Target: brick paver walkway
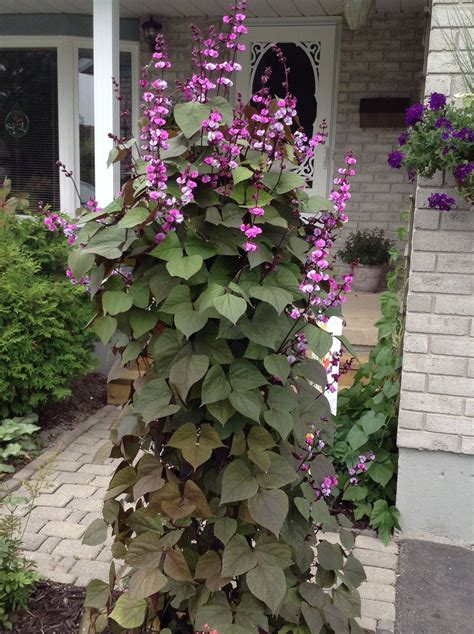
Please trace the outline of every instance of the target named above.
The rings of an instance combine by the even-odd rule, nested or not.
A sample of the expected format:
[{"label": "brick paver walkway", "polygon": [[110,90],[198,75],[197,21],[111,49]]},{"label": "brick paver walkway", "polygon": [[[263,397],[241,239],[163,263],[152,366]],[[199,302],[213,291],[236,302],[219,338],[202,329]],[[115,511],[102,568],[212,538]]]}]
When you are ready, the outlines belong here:
[{"label": "brick paver walkway", "polygon": [[[109,436],[109,431],[118,409],[107,405],[62,438],[62,448],[55,462],[50,485],[37,499],[25,532],[24,543],[26,556],[36,561],[38,573],[55,581],[85,586],[93,578],[108,579],[109,564],[111,559],[110,544],[92,547],[82,544],[82,537],[88,525],[95,519],[101,516],[102,501],[110,476],[114,469],[114,461],[108,460],[103,465],[93,461],[96,452]],[[395,587],[398,556],[398,545],[393,543],[386,547],[375,536],[359,535],[356,539],[355,554],[364,565],[368,581],[361,586],[362,614],[361,625],[369,631],[384,634],[394,632],[395,610]],[[17,480],[24,480],[32,476],[35,470],[52,454],[51,450],[34,461],[15,476]],[[21,487],[14,495],[22,495]]]}]

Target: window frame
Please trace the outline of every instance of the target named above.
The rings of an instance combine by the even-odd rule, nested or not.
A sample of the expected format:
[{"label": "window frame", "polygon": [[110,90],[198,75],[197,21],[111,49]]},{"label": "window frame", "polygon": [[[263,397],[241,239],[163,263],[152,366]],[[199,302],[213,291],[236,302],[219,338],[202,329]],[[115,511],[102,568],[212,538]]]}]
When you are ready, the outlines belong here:
[{"label": "window frame", "polygon": [[[94,49],[92,38],[73,36],[18,36],[0,36],[0,50],[5,49],[37,48],[56,49],[57,55],[58,128],[58,140],[59,160],[65,164],[69,170],[73,171],[75,179],[80,182],[79,108],[79,82],[78,61],[79,49]],[[132,129],[135,135],[138,133],[137,123],[139,116],[139,93],[138,89],[139,73],[139,42],[120,40],[119,45],[119,51],[131,54],[132,90]],[[80,203],[72,181],[60,173],[60,206],[62,211],[73,215]]]}]

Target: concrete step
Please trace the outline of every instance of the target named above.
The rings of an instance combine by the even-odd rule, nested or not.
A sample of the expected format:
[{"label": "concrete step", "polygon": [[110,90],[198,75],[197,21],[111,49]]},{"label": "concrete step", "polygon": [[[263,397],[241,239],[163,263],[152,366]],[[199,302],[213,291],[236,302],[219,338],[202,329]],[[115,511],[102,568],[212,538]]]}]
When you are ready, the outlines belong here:
[{"label": "concrete step", "polygon": [[375,346],[377,342],[377,328],[374,324],[381,318],[380,303],[380,293],[371,293],[353,292],[348,295],[346,304],[343,307],[343,315],[346,324],[343,333],[355,348],[363,347],[368,348]]}]

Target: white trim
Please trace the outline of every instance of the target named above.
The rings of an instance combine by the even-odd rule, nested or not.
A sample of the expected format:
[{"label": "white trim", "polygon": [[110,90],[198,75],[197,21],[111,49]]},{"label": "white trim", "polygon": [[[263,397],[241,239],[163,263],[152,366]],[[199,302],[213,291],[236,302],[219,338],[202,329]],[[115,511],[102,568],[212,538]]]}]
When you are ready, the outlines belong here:
[{"label": "white trim", "polygon": [[[79,109],[78,94],[79,90],[78,61],[78,48],[87,48],[93,50],[93,38],[69,36],[0,36],[0,49],[31,48],[57,49],[58,111],[58,143],[59,159],[73,172],[79,186],[80,183]],[[138,133],[136,122],[139,118],[139,104],[140,96],[138,87],[139,73],[139,42],[120,41],[120,51],[131,53],[132,79],[132,123],[134,135]],[[60,206],[62,211],[73,214],[78,206],[78,199],[72,181],[60,174]]]}]

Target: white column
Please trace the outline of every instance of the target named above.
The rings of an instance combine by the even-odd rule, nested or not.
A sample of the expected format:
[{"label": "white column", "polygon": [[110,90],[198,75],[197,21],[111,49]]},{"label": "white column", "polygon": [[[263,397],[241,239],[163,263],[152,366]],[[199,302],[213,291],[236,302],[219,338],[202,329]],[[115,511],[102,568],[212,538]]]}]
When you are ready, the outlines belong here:
[{"label": "white column", "polygon": [[93,7],[94,87],[94,131],[95,163],[95,197],[102,207],[111,202],[115,194],[120,189],[119,170],[119,165],[115,164],[107,168],[107,158],[113,145],[112,140],[107,137],[109,133],[119,134],[119,106],[113,90],[112,77],[119,79],[119,0],[94,0]]}]

